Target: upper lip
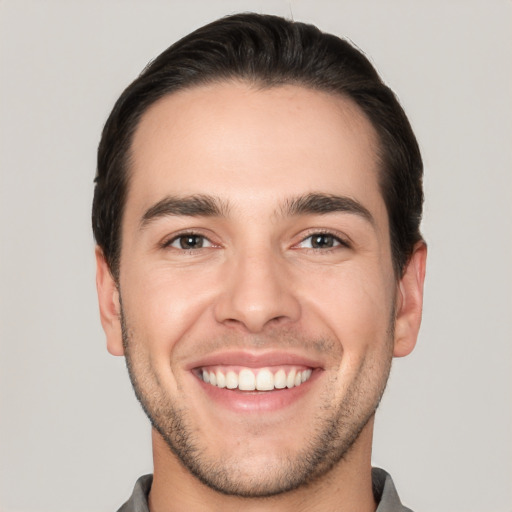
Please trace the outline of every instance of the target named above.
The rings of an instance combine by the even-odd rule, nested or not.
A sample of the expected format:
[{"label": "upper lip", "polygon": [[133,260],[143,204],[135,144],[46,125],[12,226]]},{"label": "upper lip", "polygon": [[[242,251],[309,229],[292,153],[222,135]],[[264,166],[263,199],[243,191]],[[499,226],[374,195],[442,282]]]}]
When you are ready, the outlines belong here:
[{"label": "upper lip", "polygon": [[288,365],[305,366],[313,368],[323,367],[323,364],[319,360],[288,351],[267,351],[263,352],[242,350],[224,351],[206,355],[187,365],[189,370],[209,366],[242,366],[250,368],[260,368],[264,367]]}]

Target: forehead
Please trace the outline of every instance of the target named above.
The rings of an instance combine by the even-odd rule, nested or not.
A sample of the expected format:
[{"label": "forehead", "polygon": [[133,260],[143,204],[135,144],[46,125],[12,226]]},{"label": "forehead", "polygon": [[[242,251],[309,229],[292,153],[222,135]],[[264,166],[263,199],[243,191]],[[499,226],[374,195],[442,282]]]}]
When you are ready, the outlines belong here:
[{"label": "forehead", "polygon": [[383,204],[378,185],[377,137],[373,128],[360,109],[350,100],[341,96],[290,85],[262,89],[236,82],[196,87],[168,95],[157,102],[143,115],[135,133],[131,153],[130,182],[125,212],[127,216],[139,214],[166,195],[184,196],[205,193],[215,196],[239,209],[266,208],[273,202],[281,202],[285,195],[295,196],[311,192],[342,194],[367,204],[368,209],[382,209]]}]

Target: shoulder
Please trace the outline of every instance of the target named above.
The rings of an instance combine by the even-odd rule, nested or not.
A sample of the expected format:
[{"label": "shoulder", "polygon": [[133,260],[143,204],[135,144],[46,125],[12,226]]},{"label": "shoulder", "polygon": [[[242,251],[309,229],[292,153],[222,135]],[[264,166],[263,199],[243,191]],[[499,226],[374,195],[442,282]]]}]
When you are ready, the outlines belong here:
[{"label": "shoulder", "polygon": [[374,497],[378,505],[376,512],[412,512],[412,510],[402,505],[393,481],[390,475],[385,471],[379,468],[372,468],[372,481]]},{"label": "shoulder", "polygon": [[151,487],[153,479],[153,475],[149,474],[143,476],[138,479],[135,485],[131,496],[121,507],[117,512],[149,512],[148,501],[148,497]]}]

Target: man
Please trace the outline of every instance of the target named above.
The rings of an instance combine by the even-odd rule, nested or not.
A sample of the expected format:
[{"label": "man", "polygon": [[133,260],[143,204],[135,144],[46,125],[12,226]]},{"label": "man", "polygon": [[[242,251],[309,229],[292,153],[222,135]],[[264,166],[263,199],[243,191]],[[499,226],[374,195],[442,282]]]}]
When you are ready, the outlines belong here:
[{"label": "man", "polygon": [[404,511],[389,475],[370,466],[374,415],[388,378],[392,357],[408,355],[414,347],[420,325],[426,248],[419,231],[422,205],[422,163],[415,137],[393,93],[384,85],[367,59],[347,42],[307,25],[271,16],[244,14],[227,17],[195,31],[162,53],[123,93],[106,123],[100,144],[93,212],[100,311],[110,353],[125,356],[134,390],[153,426],[154,475],[140,478],[132,496],[120,511],[215,511],[219,510]]}]

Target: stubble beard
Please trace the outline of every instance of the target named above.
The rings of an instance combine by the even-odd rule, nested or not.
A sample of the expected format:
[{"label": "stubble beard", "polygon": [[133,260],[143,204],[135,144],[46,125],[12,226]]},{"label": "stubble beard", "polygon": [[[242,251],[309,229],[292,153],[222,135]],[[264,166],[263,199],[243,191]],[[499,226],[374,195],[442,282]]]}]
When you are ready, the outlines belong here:
[{"label": "stubble beard", "polygon": [[[386,349],[386,360],[363,361],[356,377],[349,387],[340,403],[333,405],[327,396],[323,397],[321,410],[314,422],[316,426],[313,434],[304,443],[304,447],[295,454],[266,465],[265,471],[260,471],[257,475],[244,473],[251,460],[235,458],[225,455],[215,460],[208,460],[186,407],[178,405],[176,400],[158,385],[158,379],[150,363],[136,361],[135,348],[139,340],[135,340],[124,313],[121,307],[121,321],[126,364],[135,394],[152,425],[165,441],[169,448],[187,470],[206,486],[222,494],[247,498],[262,498],[274,496],[312,484],[345,459],[366,425],[374,415],[384,392],[391,367],[394,313],[387,332]],[[376,372],[378,381],[374,383]],[[156,385],[159,392],[154,393]],[[331,384],[335,385],[336,377]]]}]

